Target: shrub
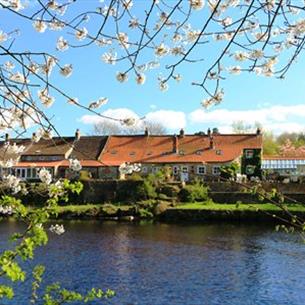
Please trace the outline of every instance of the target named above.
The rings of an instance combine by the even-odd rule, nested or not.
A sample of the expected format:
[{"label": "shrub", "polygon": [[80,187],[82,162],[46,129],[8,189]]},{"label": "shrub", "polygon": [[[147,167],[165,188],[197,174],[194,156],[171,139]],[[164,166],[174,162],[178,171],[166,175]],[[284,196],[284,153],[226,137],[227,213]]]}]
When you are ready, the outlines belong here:
[{"label": "shrub", "polygon": [[169,197],[177,197],[179,192],[179,187],[175,185],[164,185],[162,186],[158,189],[158,193],[163,194]]},{"label": "shrub", "polygon": [[181,202],[187,202],[204,201],[208,200],[208,187],[204,186],[201,182],[197,181],[196,181],[192,184],[186,185],[179,193],[179,198]]}]

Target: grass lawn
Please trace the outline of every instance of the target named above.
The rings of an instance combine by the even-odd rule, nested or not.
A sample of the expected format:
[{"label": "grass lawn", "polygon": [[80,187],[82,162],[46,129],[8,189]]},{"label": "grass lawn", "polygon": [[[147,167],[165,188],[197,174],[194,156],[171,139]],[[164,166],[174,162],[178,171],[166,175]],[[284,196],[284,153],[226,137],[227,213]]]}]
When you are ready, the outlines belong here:
[{"label": "grass lawn", "polygon": [[[188,203],[179,205],[174,208],[177,209],[182,209],[205,210],[209,210],[222,211],[220,210],[228,211],[241,210],[254,211],[258,210],[269,211],[277,211],[281,210],[280,208],[272,204],[267,203],[265,204],[238,204],[240,205],[232,204],[228,204],[210,203],[206,204],[205,202],[198,202],[194,203]],[[305,205],[295,204],[284,204],[284,206],[286,206],[289,211],[296,212],[305,212]]]}]

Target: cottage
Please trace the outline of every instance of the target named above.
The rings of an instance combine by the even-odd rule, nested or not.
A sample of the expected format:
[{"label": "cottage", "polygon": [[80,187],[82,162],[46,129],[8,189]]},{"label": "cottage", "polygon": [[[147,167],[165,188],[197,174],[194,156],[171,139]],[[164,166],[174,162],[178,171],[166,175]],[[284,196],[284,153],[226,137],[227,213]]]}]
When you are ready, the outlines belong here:
[{"label": "cottage", "polygon": [[49,170],[54,177],[65,177],[69,176],[69,158],[77,158],[81,163],[83,170],[90,172],[90,176],[94,178],[98,178],[98,168],[102,166],[102,164],[98,159],[99,155],[105,144],[107,137],[98,137],[94,136],[82,137],[77,129],[74,137],[55,137],[51,139],[41,139],[36,143],[30,139],[10,139],[6,135],[6,141],[1,143],[0,144],[0,159],[3,161],[15,157],[8,153],[6,143],[15,144],[19,147],[24,147],[23,151],[18,154],[20,157],[18,162],[11,168],[7,168],[4,166],[0,170],[0,175],[2,176],[9,173],[13,173],[18,177],[24,180],[34,180],[38,179],[38,173],[41,168],[45,168]]},{"label": "cottage", "polygon": [[196,177],[217,177],[220,173],[220,166],[227,165],[234,161],[241,163],[242,173],[251,176],[260,176],[260,167],[262,143],[262,136],[259,130],[254,134],[222,134],[208,130],[207,134],[200,133],[193,135],[186,135],[182,129],[178,135],[160,135],[162,136],[150,135],[146,131],[144,135],[128,136],[110,136],[103,150],[100,155],[99,160],[109,169],[114,179],[118,173],[118,168],[123,162],[142,163],[141,174],[146,175],[150,173],[155,173],[163,167],[169,168],[173,176],[178,180],[187,181]]},{"label": "cottage", "polygon": [[57,137],[50,139],[42,139],[36,143],[30,139],[8,139],[0,144],[0,160],[10,159],[5,143],[16,144],[25,148],[20,154],[20,160],[9,170],[4,165],[0,175],[12,172],[22,179],[33,180],[38,178],[38,171],[42,168],[46,168],[56,177],[70,177],[69,163],[68,159],[78,159],[82,166],[82,170],[88,177],[95,179],[113,179],[120,178],[119,166],[124,163],[142,163],[140,174],[144,176],[150,173],[156,173],[162,168],[167,168],[171,176],[178,180],[187,181],[197,177],[206,179],[219,176],[221,166],[230,164],[234,161],[241,163],[241,173],[250,176],[260,176],[260,168],[262,141],[262,136],[259,131],[255,134],[220,134],[215,128],[212,132],[208,130],[207,134],[202,133],[187,135],[182,129],[178,135],[150,135],[147,131],[141,135],[119,136],[81,136],[77,129],[74,137]]}]

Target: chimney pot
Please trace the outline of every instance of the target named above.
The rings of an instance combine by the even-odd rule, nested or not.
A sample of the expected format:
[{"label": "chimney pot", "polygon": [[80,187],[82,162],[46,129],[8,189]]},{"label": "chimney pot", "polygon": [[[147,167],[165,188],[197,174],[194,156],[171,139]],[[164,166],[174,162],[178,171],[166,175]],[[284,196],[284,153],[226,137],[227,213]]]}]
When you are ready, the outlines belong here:
[{"label": "chimney pot", "polygon": [[211,130],[212,129],[208,128],[207,133],[208,136],[212,135],[211,134]]},{"label": "chimney pot", "polygon": [[8,142],[9,140],[9,134],[7,132],[5,135],[5,141]]},{"label": "chimney pot", "polygon": [[79,140],[81,135],[80,134],[80,130],[78,129],[76,129],[75,136],[75,140]]},{"label": "chimney pot", "polygon": [[145,136],[148,136],[149,135],[149,131],[147,127],[146,127],[144,132]]},{"label": "chimney pot", "polygon": [[259,128],[257,128],[256,134],[259,135],[261,134],[261,129]]},{"label": "chimney pot", "polygon": [[184,137],[185,133],[183,128],[181,129],[180,130],[180,135],[179,133],[180,137]]}]

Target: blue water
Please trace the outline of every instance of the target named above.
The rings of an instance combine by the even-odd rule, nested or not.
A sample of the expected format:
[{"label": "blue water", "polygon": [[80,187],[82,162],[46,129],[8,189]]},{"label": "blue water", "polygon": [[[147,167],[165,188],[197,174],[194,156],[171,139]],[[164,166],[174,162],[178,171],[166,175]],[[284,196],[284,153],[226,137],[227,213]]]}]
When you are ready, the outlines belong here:
[{"label": "blue water", "polygon": [[[273,226],[220,224],[191,225],[144,224],[85,222],[64,222],[67,232],[62,236],[50,235],[50,243],[37,252],[35,263],[43,263],[47,265],[45,282],[49,284],[56,280],[61,282],[64,287],[78,290],[83,292],[91,287],[111,288],[116,291],[116,297],[102,304],[175,305],[215,304],[245,305],[250,304],[305,305],[305,245],[297,234],[276,233]],[[0,223],[0,248],[4,248],[7,233],[22,229],[20,224],[6,221]],[[29,282],[17,289],[19,294],[13,302],[0,303],[23,305],[28,304]],[[33,263],[25,264],[28,269]]]}]

